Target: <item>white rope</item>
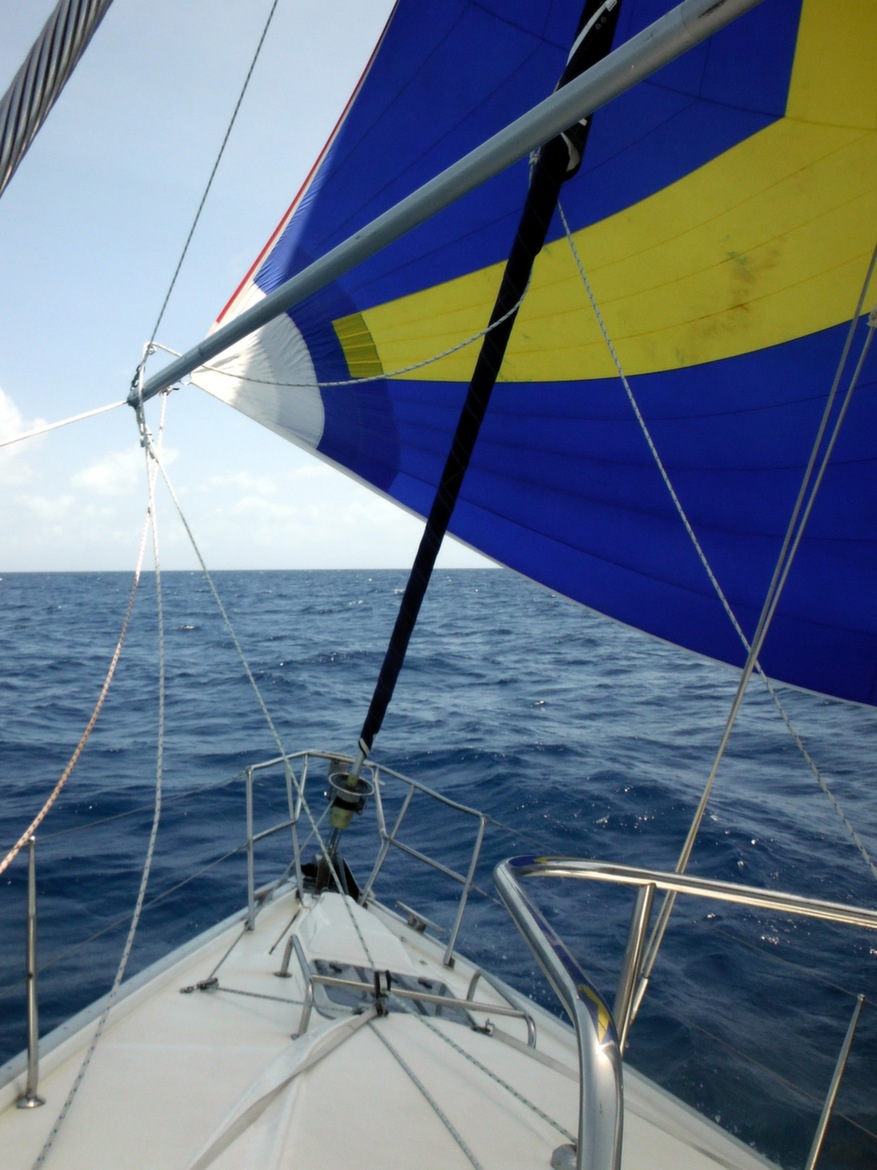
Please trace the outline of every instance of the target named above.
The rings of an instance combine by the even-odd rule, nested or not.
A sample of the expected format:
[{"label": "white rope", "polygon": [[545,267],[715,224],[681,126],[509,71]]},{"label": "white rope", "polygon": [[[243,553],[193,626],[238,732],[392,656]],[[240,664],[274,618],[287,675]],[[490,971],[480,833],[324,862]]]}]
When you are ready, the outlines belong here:
[{"label": "white rope", "polygon": [[[518,312],[524,300],[525,293],[514,306],[498,319],[476,333],[446,349],[420,361],[388,372],[342,380],[316,382],[318,389],[340,388],[400,377],[427,367],[457,353],[484,338],[492,331]],[[250,384],[294,389],[311,387],[314,383],[306,382],[285,382],[258,378],[208,365],[201,368],[218,375]]]},{"label": "white rope", "polygon": [[[23,847],[28,842],[53,806],[70,776],[98,719],[114,676],[129,625],[140,577],[140,561],[138,565],[129,596],[128,606],[117,643],[100,692],[91,716],[77,745],[61,776],[40,810],[12,848],[7,853],[0,863],[0,875],[9,866]],[[148,523],[148,515],[141,538],[140,559],[142,560]]]},{"label": "white rope", "polygon": [[137,562],[125,614],[115,648],[93,711],[72,755],[56,784],[40,810],[15,844],[0,861],[0,875],[8,867],[31,837],[50,811],[67,782],[97,722],[113,680],[127,634],[140,581],[150,517],[148,508],[141,533]]},{"label": "white rope", "polygon": [[[339,890],[343,888],[333,861],[319,828],[319,820],[314,817],[304,793],[303,787],[288,761],[288,754],[262,695],[233,625],[223,603],[165,468],[152,442],[148,428],[144,424],[142,430],[142,441],[162,477],[197,558],[215,603],[218,609],[282,760],[284,770],[300,797],[303,810],[334,882]],[[354,912],[345,897],[343,901],[352,925],[360,941],[366,960],[374,968],[374,963]],[[141,366],[139,377],[142,381],[146,361]],[[166,393],[161,396],[166,403]]]},{"label": "white rope", "polygon": [[[101,1038],[125,974],[142,912],[159,828],[161,807],[164,733],[165,688],[164,632],[161,596],[154,494],[156,471],[149,459],[149,447],[144,443],[147,465],[148,517],[151,521],[155,561],[159,631],[159,709],[155,796],[153,820],[135,906],[122,954],[112,986],[88,1048],[62,1107],[33,1165],[33,1170],[38,1170],[44,1163],[77,1095]],[[141,574],[145,542],[145,538],[142,542],[136,576]],[[138,423],[142,431],[146,429],[141,415],[138,411]]]},{"label": "white rope", "polygon": [[40,436],[54,430],[118,408],[127,404],[126,400],[121,400],[56,422],[50,423],[30,431],[21,433],[9,438],[0,441],[0,448],[6,447],[22,441]]}]

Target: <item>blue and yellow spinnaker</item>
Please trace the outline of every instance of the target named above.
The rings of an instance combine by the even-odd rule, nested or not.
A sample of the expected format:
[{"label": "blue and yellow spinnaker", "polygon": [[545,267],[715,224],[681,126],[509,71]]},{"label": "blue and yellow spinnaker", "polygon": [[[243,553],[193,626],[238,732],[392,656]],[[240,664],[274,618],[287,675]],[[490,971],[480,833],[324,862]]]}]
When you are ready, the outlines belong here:
[{"label": "blue and yellow spinnaker", "polygon": [[[852,350],[840,382],[845,391],[867,334],[876,287],[865,288],[877,236],[877,6],[865,0],[832,7],[815,0],[764,0],[761,6],[595,115],[582,168],[568,185],[520,313],[450,530],[493,558],[605,614],[716,659],[741,665],[746,654],[672,500],[617,370],[622,369],[687,518],[745,635],[754,630],[853,322]],[[198,374],[198,384],[421,515],[430,507],[526,191],[529,170],[523,162],[363,264]],[[226,322],[552,92],[575,34],[580,0],[434,0],[428,5],[399,0],[368,72],[305,189],[220,320]],[[768,674],[793,684],[863,702],[877,703],[877,358],[868,354],[760,660]],[[670,0],[622,0],[617,45],[668,9]]]}]

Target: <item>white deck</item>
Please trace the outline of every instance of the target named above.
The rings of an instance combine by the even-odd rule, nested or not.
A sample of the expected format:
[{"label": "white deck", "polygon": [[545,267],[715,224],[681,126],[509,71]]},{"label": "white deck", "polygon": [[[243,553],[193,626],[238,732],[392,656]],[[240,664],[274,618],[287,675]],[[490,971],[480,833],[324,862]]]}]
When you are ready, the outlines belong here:
[{"label": "white deck", "polygon": [[[333,1018],[314,1010],[306,1033],[296,1040],[306,982],[294,957],[287,980],[276,977],[292,917],[308,959],[348,960],[364,965],[362,936],[375,967],[444,981],[453,996],[465,998],[473,968],[460,959],[452,971],[441,966],[438,946],[377,907],[365,911],[349,902],[361,928],[358,934],[338,894],[324,894],[313,909],[302,909],[295,894],[288,893],[263,907],[253,932],[243,932],[239,920],[164,967],[155,979],[133,990],[116,1006],[71,1110],[62,1125],[44,1165],[69,1170],[270,1170],[282,1166],[318,1168],[457,1167],[548,1168],[553,1150],[576,1134],[578,1105],[577,1059],[573,1034],[561,1022],[532,1005],[538,1036],[536,1055],[526,1048],[525,1022],[492,1016],[496,1029],[490,1036],[449,1018],[427,1019],[393,1005],[389,1014],[375,1019],[340,1012]],[[634,1073],[626,1069],[623,1170],[761,1170],[769,1164]],[[60,1041],[42,1060],[39,1090],[47,1105],[22,1111],[14,1105],[26,1082],[22,1071],[0,1090],[0,1148],[4,1170],[30,1169],[57,1118],[95,1027],[91,1025]],[[236,937],[237,943],[216,971],[218,989],[179,993],[211,976]],[[482,979],[474,993],[477,1001],[502,1004],[502,997]]]}]

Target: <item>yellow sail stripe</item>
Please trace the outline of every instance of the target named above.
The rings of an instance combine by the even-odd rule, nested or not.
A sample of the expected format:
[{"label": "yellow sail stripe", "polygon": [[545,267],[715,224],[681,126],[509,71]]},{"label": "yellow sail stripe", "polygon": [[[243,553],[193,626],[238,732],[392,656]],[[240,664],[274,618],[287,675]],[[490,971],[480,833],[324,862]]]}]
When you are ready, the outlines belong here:
[{"label": "yellow sail stripe", "polygon": [[[877,232],[877,76],[867,49],[877,43],[877,4],[858,2],[837,8],[811,1],[804,6],[785,117],[668,187],[575,235],[575,242],[625,370],[631,374],[677,368],[749,352],[840,323],[853,311]],[[500,264],[368,310],[335,324],[353,376],[403,369],[443,352],[482,329],[500,279]],[[506,357],[502,379],[548,381],[612,376],[615,372],[566,240],[559,240],[542,251]],[[478,346],[468,347],[408,376],[460,382],[469,378]]]},{"label": "yellow sail stripe", "polygon": [[335,322],[336,333],[344,351],[352,377],[363,378],[379,376],[385,372],[372,336],[361,314],[354,314]]}]

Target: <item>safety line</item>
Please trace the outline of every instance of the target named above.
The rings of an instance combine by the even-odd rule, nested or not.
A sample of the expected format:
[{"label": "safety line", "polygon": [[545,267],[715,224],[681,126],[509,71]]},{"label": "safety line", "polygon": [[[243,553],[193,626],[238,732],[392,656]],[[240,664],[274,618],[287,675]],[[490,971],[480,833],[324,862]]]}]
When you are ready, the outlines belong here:
[{"label": "safety line", "polygon": [[[305,796],[303,787],[288,761],[288,755],[221,598],[159,454],[152,441],[149,429],[143,424],[141,441],[162,477],[178,515],[201,567],[206,582],[239,658],[282,760],[284,772],[300,796],[302,807],[337,890],[343,890],[335,865],[319,829],[319,820],[314,817]],[[342,900],[354,931],[358,937],[368,964],[374,966],[367,944],[353,911],[346,897]],[[146,359],[153,348],[151,344],[137,374],[141,386],[144,375]],[[168,394],[163,392],[162,399],[166,403]],[[138,412],[142,410],[142,402],[138,407]]]},{"label": "safety line", "polygon": [[[877,247],[872,256],[812,450],[774,574],[752,642],[746,638],[694,532],[655,445],[623,369],[594,295],[572,232],[560,204],[559,211],[568,243],[593,310],[626,394],[656,465],[703,567],[747,653],[747,657],[716,754],[676,866],[677,873],[685,871],[734,725],[751,675],[756,671],[764,683],[786,725],[821,789],[825,793],[876,881],[877,867],[861,839],[843,812],[793,726],[774,687],[761,668],[758,657],[827,466],[849,403],[861,372],[877,319],[872,312],[864,345],[831,436],[824,448],[820,467],[814,478],[817,456],[824,439],[842,375],[852,344],[852,339],[877,260]],[[675,893],[669,893],[665,897],[646,949],[635,1009],[639,1008],[675,902]]]},{"label": "safety line", "polygon": [[425,1016],[419,1016],[420,1022],[466,1060],[473,1065],[522,1104],[528,1108],[537,1116],[569,1141],[575,1143],[576,1137],[532,1101],[458,1044],[442,1031]]},{"label": "safety line", "polygon": [[482,1170],[482,1165],[456,1128],[436,1100],[413,1070],[383,1033],[383,1029],[373,1021],[369,1025],[371,1031],[382,1043],[406,1074],[428,1103],[453,1139],[476,1170]]},{"label": "safety line", "polygon": [[[76,1098],[104,1032],[109,1015],[116,1001],[119,989],[123,980],[141,917],[157,838],[161,812],[165,699],[165,670],[163,614],[158,553],[157,521],[155,513],[155,495],[156,468],[150,461],[150,448],[144,440],[148,499],[147,516],[151,524],[153,551],[155,561],[156,595],[158,614],[159,652],[159,704],[154,815],[134,910],[122,953],[112,985],[88,1048],[59,1113],[33,1165],[33,1170],[38,1170],[45,1162]],[[166,396],[163,400],[159,442],[160,446],[166,402]],[[138,424],[143,435],[145,428],[142,411],[138,411]]]},{"label": "safety line", "polygon": [[212,365],[205,365],[200,368],[215,374],[249,384],[292,389],[309,389],[315,386],[321,390],[362,385],[401,377],[432,365],[448,357],[485,338],[519,311],[526,295],[526,291],[508,311],[474,334],[442,351],[412,364],[376,374],[352,378],[328,381],[306,382],[302,381],[292,382],[260,378],[230,370],[224,370]]},{"label": "safety line", "polygon": [[121,400],[89,411],[18,434],[10,438],[0,440],[0,448],[6,447],[25,440],[38,437],[51,431],[118,408],[127,404],[126,400]]},{"label": "safety line", "polygon": [[[104,927],[81,942],[63,951],[54,954],[51,958],[40,964],[40,972],[46,972],[61,965],[71,958],[90,947],[94,942],[111,933],[130,919],[130,912],[126,912],[117,917]],[[195,880],[240,852],[242,847],[236,848],[217,858],[174,885],[167,888],[144,904],[144,910],[152,908]],[[25,977],[0,989],[0,999],[4,998],[25,984]]]},{"label": "safety line", "polygon": [[153,339],[159,329],[188,251],[235,123],[276,10],[279,0],[273,2],[252,59],[205,188],[165,296],[151,335]]}]

